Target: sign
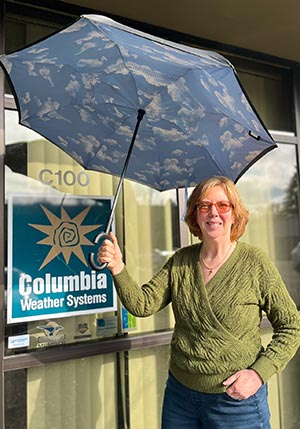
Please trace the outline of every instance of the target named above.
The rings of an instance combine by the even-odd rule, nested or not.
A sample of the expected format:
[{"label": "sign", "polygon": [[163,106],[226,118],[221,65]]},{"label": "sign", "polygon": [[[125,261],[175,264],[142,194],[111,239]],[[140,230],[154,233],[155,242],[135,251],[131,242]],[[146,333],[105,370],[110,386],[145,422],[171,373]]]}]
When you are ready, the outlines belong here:
[{"label": "sign", "polygon": [[96,271],[89,266],[88,259],[90,252],[97,252],[93,240],[98,233],[105,230],[111,207],[111,198],[101,198],[81,197],[62,194],[62,197],[23,195],[11,195],[8,201],[8,220],[9,224],[8,251],[8,302],[7,307],[8,323],[21,322],[112,311],[116,310],[116,296],[111,275],[108,269]]},{"label": "sign", "polygon": [[128,332],[137,328],[136,321],[136,317],[131,314],[122,306],[121,311],[121,316],[122,316],[121,320],[121,324],[122,332]]},{"label": "sign", "polygon": [[23,335],[13,336],[9,336],[8,339],[8,349],[12,349],[19,348],[28,347],[30,343],[30,338],[29,334],[25,334]]}]

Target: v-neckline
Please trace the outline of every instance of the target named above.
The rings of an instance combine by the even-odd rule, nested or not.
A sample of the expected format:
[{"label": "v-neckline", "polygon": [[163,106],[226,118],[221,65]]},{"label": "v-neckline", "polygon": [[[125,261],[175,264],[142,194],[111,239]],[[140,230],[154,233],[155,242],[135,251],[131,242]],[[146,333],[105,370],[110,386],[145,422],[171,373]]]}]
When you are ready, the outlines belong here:
[{"label": "v-neckline", "polygon": [[212,275],[212,276],[206,283],[205,281],[203,273],[199,256],[203,243],[200,243],[199,249],[197,257],[197,264],[200,275],[201,280],[205,288],[210,284],[214,282],[214,280],[218,278],[220,274],[224,271],[228,264],[228,263],[236,253],[237,249],[239,245],[239,242],[237,241],[236,245],[229,257],[224,262],[216,273]]}]

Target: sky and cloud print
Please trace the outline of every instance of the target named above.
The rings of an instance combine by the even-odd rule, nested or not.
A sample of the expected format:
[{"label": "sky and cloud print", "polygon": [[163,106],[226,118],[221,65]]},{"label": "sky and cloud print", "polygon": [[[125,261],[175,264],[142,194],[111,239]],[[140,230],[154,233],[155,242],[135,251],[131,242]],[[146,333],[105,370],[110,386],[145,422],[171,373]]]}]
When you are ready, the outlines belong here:
[{"label": "sky and cloud print", "polygon": [[86,15],[67,28],[37,43],[15,53],[0,56],[0,61],[12,85],[20,115],[20,123],[34,130],[61,148],[86,168],[116,175],[121,174],[137,120],[138,110],[143,109],[145,113],[140,123],[127,171],[126,177],[160,190],[193,186],[203,179],[216,174],[221,174],[235,180],[256,160],[276,146],[241,89],[232,66],[225,58],[215,53],[175,44],[129,28],[102,16]]}]

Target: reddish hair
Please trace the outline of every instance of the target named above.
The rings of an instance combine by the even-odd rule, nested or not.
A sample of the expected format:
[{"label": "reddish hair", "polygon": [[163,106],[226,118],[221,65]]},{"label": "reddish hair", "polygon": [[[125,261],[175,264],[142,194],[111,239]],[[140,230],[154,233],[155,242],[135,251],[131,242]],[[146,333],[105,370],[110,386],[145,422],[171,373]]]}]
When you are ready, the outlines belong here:
[{"label": "reddish hair", "polygon": [[231,241],[234,241],[240,238],[244,233],[249,217],[249,213],[242,201],[235,185],[231,180],[223,176],[214,176],[199,183],[194,189],[187,202],[187,211],[184,219],[191,233],[202,241],[202,232],[197,222],[196,209],[197,211],[196,204],[203,199],[208,192],[214,187],[219,186],[223,189],[233,206],[232,210],[234,222],[231,228]]}]

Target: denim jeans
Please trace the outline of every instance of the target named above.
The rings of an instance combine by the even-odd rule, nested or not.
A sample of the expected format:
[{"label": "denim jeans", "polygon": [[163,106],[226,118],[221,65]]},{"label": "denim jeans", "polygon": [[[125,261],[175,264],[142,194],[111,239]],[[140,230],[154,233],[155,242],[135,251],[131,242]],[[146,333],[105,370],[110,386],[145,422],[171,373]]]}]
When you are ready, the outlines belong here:
[{"label": "denim jeans", "polygon": [[162,429],[259,429],[270,429],[270,416],[267,399],[267,385],[263,385],[254,395],[245,400],[236,400],[232,398],[226,393],[213,394],[194,391],[184,386],[176,380],[174,376],[169,373],[169,377],[166,386],[162,414]]}]

